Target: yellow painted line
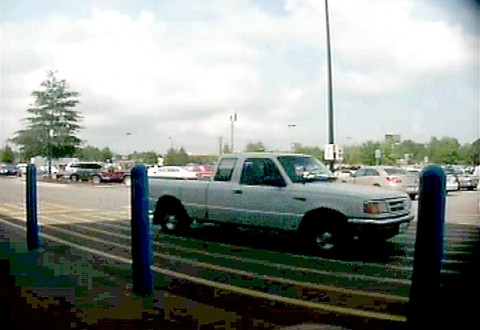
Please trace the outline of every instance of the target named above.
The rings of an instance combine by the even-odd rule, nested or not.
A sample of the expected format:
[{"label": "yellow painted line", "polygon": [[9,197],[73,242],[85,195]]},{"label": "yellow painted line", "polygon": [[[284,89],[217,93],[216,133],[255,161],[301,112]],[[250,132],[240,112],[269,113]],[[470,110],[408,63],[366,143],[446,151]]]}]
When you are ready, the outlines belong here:
[{"label": "yellow painted line", "polygon": [[[172,243],[153,242],[155,246],[167,246],[181,251],[198,253],[209,256],[218,256],[222,258],[229,259],[236,261],[242,261],[264,265],[281,269],[288,269],[300,272],[305,272],[322,275],[332,276],[332,272],[317,269],[307,268],[276,263],[274,263],[264,260],[245,258],[238,259],[239,257],[229,255],[212,253],[197,249],[190,248],[186,248],[180,245]],[[391,278],[375,277],[366,275],[336,272],[334,276],[351,279],[366,280],[370,280],[378,282],[393,283],[404,285],[410,285],[411,281],[409,280]],[[362,263],[362,266],[378,267],[389,268],[387,269],[406,271],[412,271],[413,268],[408,266],[389,265],[374,263]],[[91,222],[102,226],[113,227],[120,230],[130,230],[130,225],[126,226],[116,223],[112,224],[102,223],[82,219],[83,222]],[[321,261],[331,262],[338,264],[351,265],[353,262],[330,259],[316,258]],[[84,227],[84,229],[88,230],[99,231],[94,228],[88,227]],[[99,230],[102,234],[107,232]],[[75,220],[81,220],[74,218],[70,217]],[[75,225],[82,226],[77,224]]]},{"label": "yellow painted line", "polygon": [[[382,320],[398,322],[407,322],[406,316],[385,313],[361,310],[338,306],[330,305],[323,303],[312,302],[294,298],[285,297],[250,289],[217,282],[174,271],[164,269],[154,266],[150,267],[154,272],[188,281],[194,283],[228,291],[238,294],[248,296],[255,298],[264,299],[296,306],[341,314],[352,316],[377,319]],[[88,253],[91,253],[124,263],[131,264],[132,260],[118,256],[83,246],[64,240],[48,234],[43,234],[43,237]],[[1,219],[0,222],[23,230],[24,228],[20,226]]]},{"label": "yellow painted line", "polygon": [[[299,286],[310,287],[322,290],[328,290],[345,294],[357,295],[396,301],[404,301],[402,296],[401,296],[361,291],[350,289],[340,288],[332,286],[320,285],[308,282],[303,282],[265,275],[259,275],[255,273],[245,271],[227,267],[219,266],[203,262],[195,261],[188,259],[157,252],[154,252],[154,255],[167,259],[181,262],[204,268],[209,268],[213,270],[221,271],[238,275],[248,276],[263,279],[267,279],[278,282],[288,284],[294,284]],[[103,234],[114,236],[124,239],[130,240],[130,236],[100,230],[76,224],[75,226]],[[58,229],[64,233],[70,232],[75,236],[82,237],[104,243],[105,241],[88,236],[63,229]],[[129,246],[122,244],[109,242],[107,243],[120,248],[129,248]],[[367,279],[377,281],[378,277],[363,276],[360,279]],[[325,272],[325,274],[332,276],[336,276],[337,273],[333,272]],[[57,220],[52,221],[63,224],[69,224],[69,222],[61,222]],[[56,230],[59,228],[52,227],[48,227]],[[406,281],[406,284],[410,284],[410,281]],[[310,269],[304,268],[308,271]],[[347,276],[350,278],[353,276]]]},{"label": "yellow painted line", "polygon": [[6,207],[8,209],[21,210],[25,210],[25,205],[20,205],[20,206],[16,204],[6,203],[2,203],[1,206]]},{"label": "yellow painted line", "polygon": [[[207,252],[203,250],[191,248],[186,248],[178,244],[170,243],[154,242],[154,245],[159,246],[165,246],[176,249],[181,251],[197,253],[209,256],[215,256],[236,261],[243,261],[283,269],[288,269],[300,272],[316,273],[315,274],[331,276],[331,272],[314,269],[269,262],[265,260],[254,259]],[[410,285],[412,281],[400,279],[372,277],[365,275],[336,272],[334,276],[338,277],[351,278],[365,280],[373,280],[377,282],[394,283],[404,285]],[[407,271],[413,271],[413,266],[392,265],[388,265],[376,263],[370,263],[362,262],[360,266],[379,267],[392,270]],[[321,258],[315,258],[319,260],[338,264],[351,265],[352,261],[346,261]],[[131,226],[123,226],[117,223],[116,224],[96,223],[99,225],[118,228],[116,229],[129,230]],[[414,259],[411,257],[392,257],[399,260],[406,259]],[[454,274],[459,272],[448,270],[442,270],[443,273],[449,273]]]},{"label": "yellow painted line", "polygon": [[[104,213],[102,214],[98,214],[90,215],[94,218],[96,218],[102,220],[116,221],[117,220],[126,220],[130,221],[130,218],[126,219],[124,218],[126,217],[119,213],[115,213],[119,215],[118,216],[112,217],[112,214],[108,213]],[[114,212],[113,214],[115,214]]]}]

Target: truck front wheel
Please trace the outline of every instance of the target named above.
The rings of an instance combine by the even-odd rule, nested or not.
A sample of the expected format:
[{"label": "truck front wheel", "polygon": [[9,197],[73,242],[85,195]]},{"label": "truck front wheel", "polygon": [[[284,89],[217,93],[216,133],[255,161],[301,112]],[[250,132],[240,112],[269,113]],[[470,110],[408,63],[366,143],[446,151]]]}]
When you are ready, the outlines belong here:
[{"label": "truck front wheel", "polygon": [[343,247],[344,247],[350,238],[350,234],[348,229],[342,216],[333,212],[327,212],[316,212],[309,215],[301,229],[301,236],[306,244],[309,251],[321,254],[338,252]]}]

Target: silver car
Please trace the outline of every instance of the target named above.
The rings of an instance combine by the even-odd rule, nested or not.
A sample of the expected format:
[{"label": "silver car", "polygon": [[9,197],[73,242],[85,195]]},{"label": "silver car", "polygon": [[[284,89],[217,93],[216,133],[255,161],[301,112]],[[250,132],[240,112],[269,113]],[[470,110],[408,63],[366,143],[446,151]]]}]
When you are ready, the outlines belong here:
[{"label": "silver car", "polygon": [[408,194],[413,201],[419,193],[419,180],[418,176],[409,172],[402,168],[390,166],[370,166],[368,167],[362,167],[357,171],[346,181],[350,183],[374,186],[392,189],[395,190],[402,191]]}]

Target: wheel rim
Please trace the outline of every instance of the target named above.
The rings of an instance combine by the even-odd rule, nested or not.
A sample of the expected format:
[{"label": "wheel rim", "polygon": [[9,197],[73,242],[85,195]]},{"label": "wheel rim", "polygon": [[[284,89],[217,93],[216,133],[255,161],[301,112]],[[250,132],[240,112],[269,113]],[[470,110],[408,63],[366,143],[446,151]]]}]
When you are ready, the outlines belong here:
[{"label": "wheel rim", "polygon": [[92,180],[92,182],[96,184],[100,182],[100,181],[99,177],[93,177]]},{"label": "wheel rim", "polygon": [[325,232],[320,232],[315,235],[315,240],[316,246],[322,250],[326,251],[330,251],[331,250],[335,247],[334,236],[332,232],[328,231],[323,231]]},{"label": "wheel rim", "polygon": [[178,224],[178,220],[176,215],[174,214],[167,214],[164,218],[165,227],[170,231],[172,231],[176,229]]},{"label": "wheel rim", "polygon": [[125,177],[124,180],[124,184],[126,185],[130,185],[131,183],[131,178],[129,177]]}]

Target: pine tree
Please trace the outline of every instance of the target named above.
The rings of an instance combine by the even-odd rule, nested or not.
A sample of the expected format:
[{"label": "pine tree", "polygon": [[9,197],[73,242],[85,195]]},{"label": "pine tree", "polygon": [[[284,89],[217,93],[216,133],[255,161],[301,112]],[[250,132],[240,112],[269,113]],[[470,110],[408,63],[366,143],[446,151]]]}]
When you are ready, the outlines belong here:
[{"label": "pine tree", "polygon": [[41,83],[42,90],[32,92],[32,95],[35,99],[34,103],[27,111],[29,116],[23,120],[27,122],[27,128],[17,132],[11,141],[20,146],[20,150],[24,153],[24,158],[29,158],[35,156],[40,156],[47,157],[51,162],[51,158],[58,158],[74,155],[76,148],[83,142],[75,135],[82,128],[78,123],[82,120],[82,116],[74,108],[79,102],[77,98],[79,93],[69,90],[69,87],[65,80],[58,80],[54,71],[48,71],[46,80]]}]

